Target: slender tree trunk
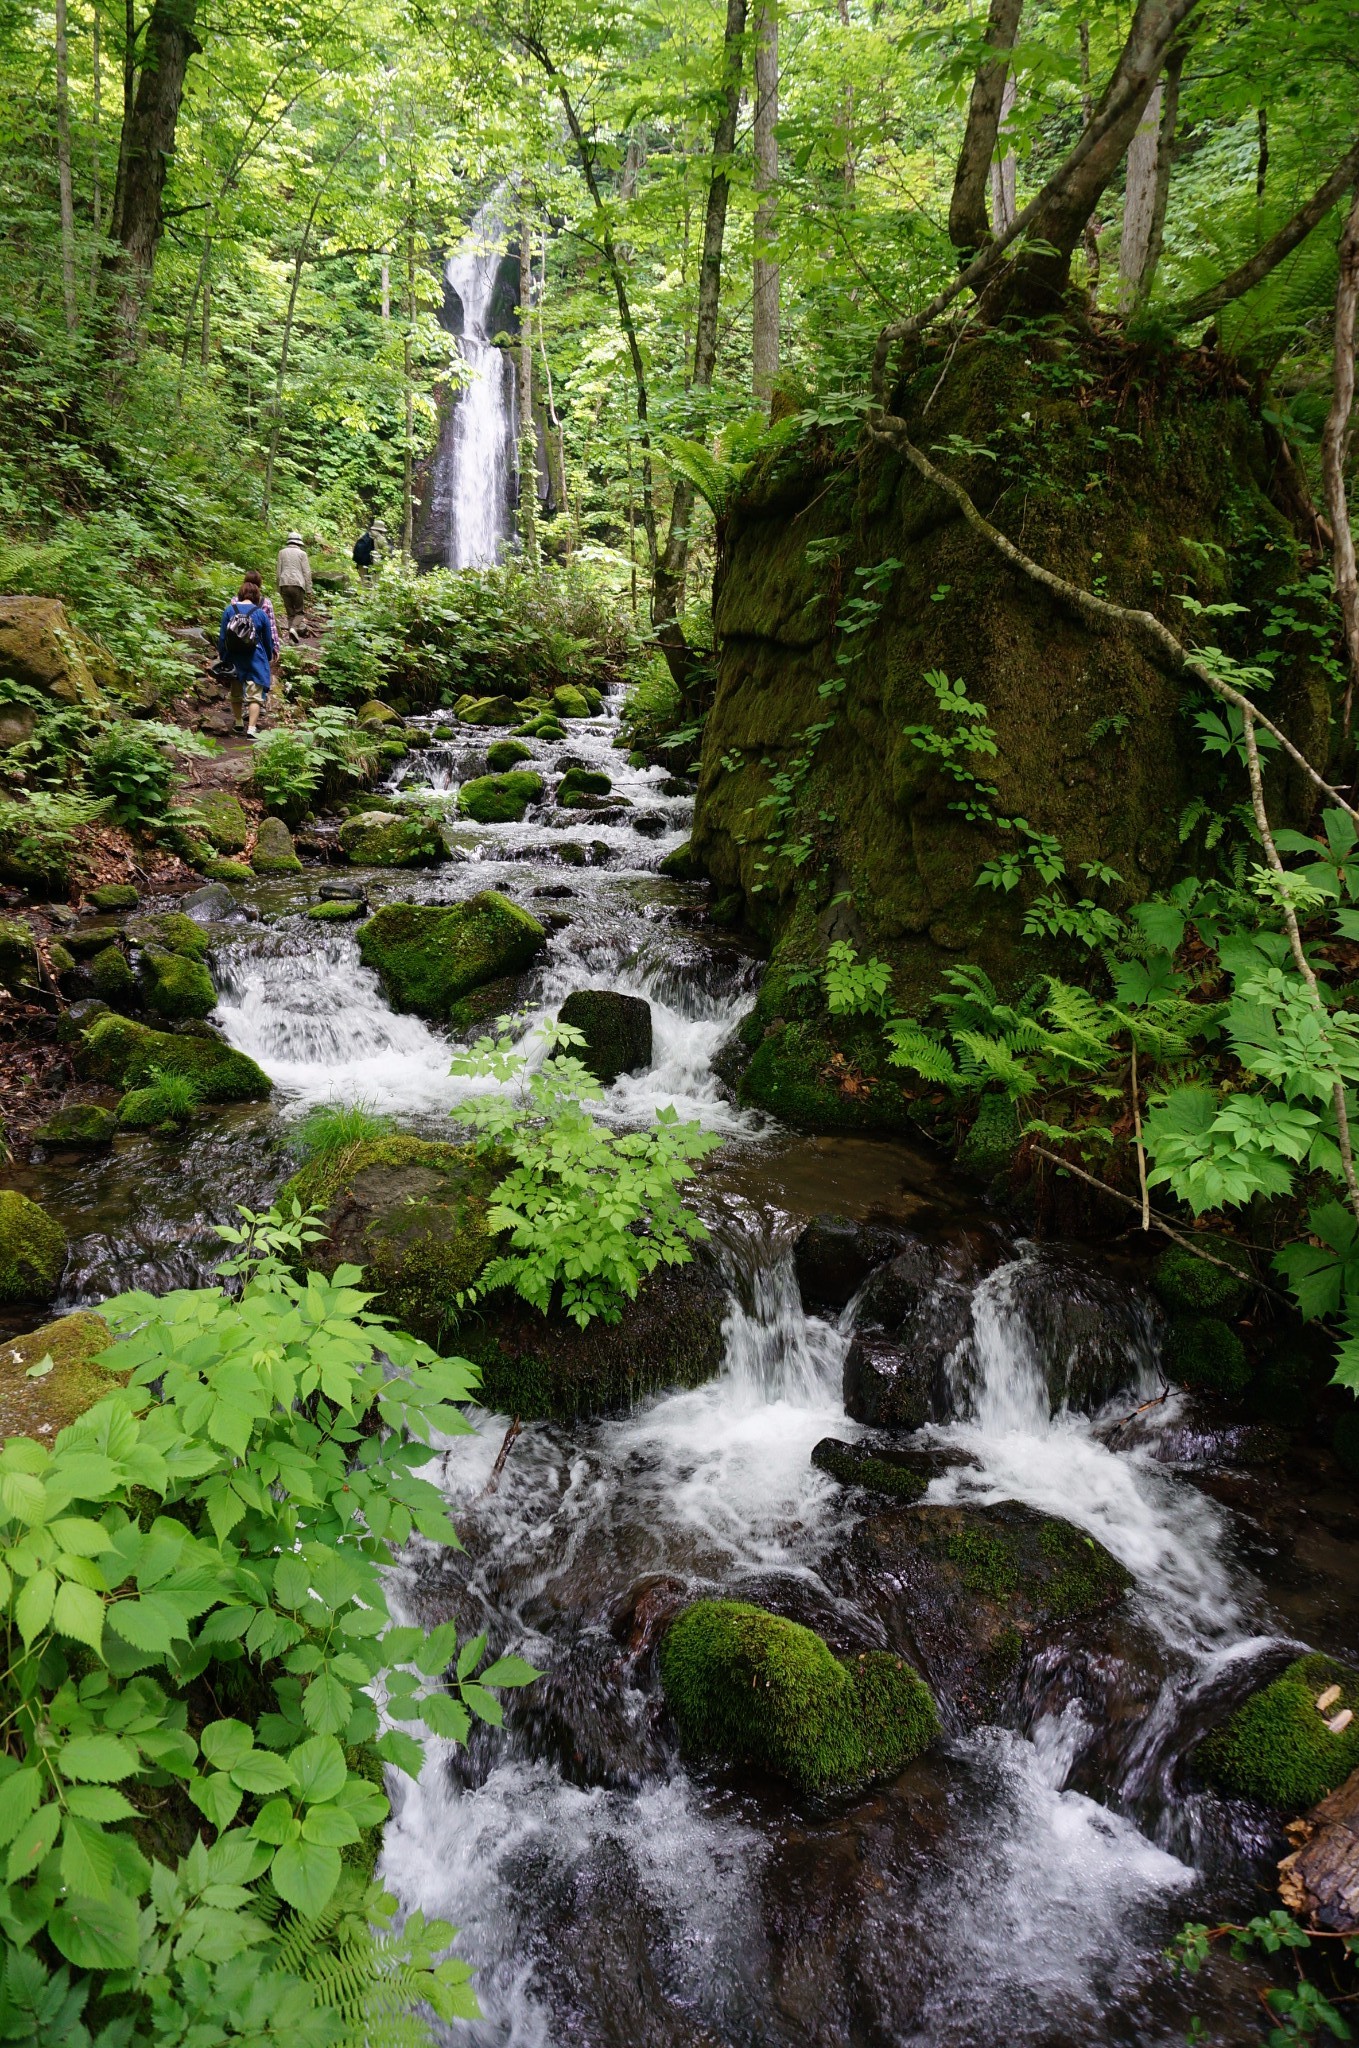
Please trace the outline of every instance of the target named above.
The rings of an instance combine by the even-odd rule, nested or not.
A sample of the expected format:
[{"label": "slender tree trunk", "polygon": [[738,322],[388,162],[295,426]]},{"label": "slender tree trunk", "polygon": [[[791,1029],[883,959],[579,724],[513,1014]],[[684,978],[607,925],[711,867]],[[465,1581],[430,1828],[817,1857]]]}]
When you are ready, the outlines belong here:
[{"label": "slender tree trunk", "polygon": [[1257,210],[1263,206],[1266,189],[1270,152],[1267,108],[1263,105],[1257,110],[1257,131],[1258,135],[1255,192]]},{"label": "slender tree trunk", "polygon": [[[1007,232],[1016,212],[1017,163],[1013,148],[1009,148],[1001,159],[993,158],[991,169],[992,216],[995,232],[1001,234]],[[997,144],[1004,138],[1017,97],[1016,81],[1012,69],[1007,72],[1002,97]]]},{"label": "slender tree trunk", "polygon": [[281,431],[282,402],[293,326],[301,276],[308,255],[315,219],[323,196],[347,152],[359,138],[356,131],[343,146],[328,168],[313,196],[294,263],[283,332],[273,405],[273,419],[263,488],[261,516],[267,523],[270,513],[273,476]]},{"label": "slender tree trunk", "polygon": [[[699,272],[692,385],[705,395],[711,386],[717,351],[722,257],[729,190],[728,165],[734,144],[740,102],[742,45],[746,26],[746,0],[728,0],[723,45],[725,92],[713,135],[712,161]],[[653,585],[653,622],[672,674],[688,702],[689,652],[679,620],[688,559],[690,523],[697,495],[692,484],[684,477],[676,477],[666,545],[656,564]],[[701,432],[707,422],[702,414],[697,423]]]},{"label": "slender tree trunk", "polygon": [[212,273],[211,265],[212,251],[212,236],[205,237],[199,358],[201,367],[206,368],[210,361],[211,331]]},{"label": "slender tree trunk", "polygon": [[[844,138],[844,150],[842,179],[846,195],[852,195],[855,189],[856,173],[854,143],[854,89],[852,83],[846,83],[843,89],[839,122]],[[849,0],[838,0],[838,14],[842,29],[848,30],[851,25]]]},{"label": "slender tree trunk", "polygon": [[1022,0],[991,0],[984,40],[989,54],[977,69],[972,89],[966,126],[956,169],[948,223],[950,240],[963,257],[969,257],[992,239],[986,205],[987,187],[1000,122],[1009,55],[1014,45],[1022,9]]},{"label": "slender tree trunk", "polygon": [[1343,623],[1348,672],[1343,707],[1343,730],[1347,739],[1351,728],[1355,691],[1359,681],[1359,582],[1346,483],[1346,469],[1351,437],[1355,384],[1356,310],[1359,305],[1359,190],[1356,191],[1339,247],[1339,265],[1334,328],[1333,394],[1322,438],[1322,467],[1327,507],[1333,533],[1333,577]]},{"label": "slender tree trunk", "polygon": [[124,353],[134,353],[141,308],[150,286],[163,225],[163,193],[169,159],[172,154],[188,62],[201,48],[194,32],[197,0],[156,0],[147,27],[125,155],[115,253],[111,262],[117,278],[115,324]]},{"label": "slender tree trunk", "polygon": [[406,240],[406,284],[405,329],[403,341],[404,421],[402,548],[404,558],[409,562],[413,556],[414,506],[414,369],[413,348],[416,314],[414,212],[414,175],[411,181],[411,221]]},{"label": "slender tree trunk", "polygon": [[772,395],[779,369],[780,277],[778,259],[772,252],[777,206],[778,162],[776,128],[778,117],[778,19],[775,0],[761,0],[755,24],[755,99],[753,126],[756,191],[760,196],[755,210],[752,321],[753,388],[755,396],[767,406]]},{"label": "slender tree trunk", "polygon": [[122,68],[122,110],[119,134],[119,149],[108,233],[115,240],[120,237],[125,190],[127,159],[133,126],[136,85],[136,52],[137,34],[135,16],[135,0],[124,0]]},{"label": "slender tree trunk", "polygon": [[[380,261],[381,317],[384,325],[389,324],[391,316],[391,286],[389,257],[384,249]],[[387,136],[385,118],[380,125],[379,174],[379,202],[385,202],[388,190],[387,169]]]},{"label": "slender tree trunk", "polygon": [[93,306],[97,293],[99,269],[99,246],[103,231],[101,177],[101,110],[102,82],[100,18],[98,0],[95,0],[92,15],[92,77],[93,105],[91,159],[91,204],[94,232],[91,255],[90,284],[90,299]]},{"label": "slender tree trunk", "polygon": [[211,242],[210,236],[204,233],[200,262],[185,319],[184,332],[181,345],[180,375],[181,380],[186,368],[197,322],[200,299],[206,280]]},{"label": "slender tree trunk", "polygon": [[66,0],[56,0],[55,27],[55,60],[56,116],[62,278],[65,323],[68,333],[75,333],[78,319],[75,273],[75,241],[68,66]]},{"label": "slender tree trunk", "polygon": [[1138,281],[1137,306],[1145,304],[1151,293],[1162,252],[1169,193],[1175,158],[1179,99],[1182,73],[1188,46],[1181,41],[1172,49],[1166,67],[1163,103],[1159,129],[1153,205],[1148,243],[1141,275]]},{"label": "slender tree trunk", "polygon": [[[547,425],[546,440],[550,486],[562,527],[566,558],[570,558],[572,551],[572,537],[565,457],[564,426],[557,413],[550,359],[546,343],[545,316],[547,297],[548,251],[547,231],[543,234],[541,280],[537,304],[536,330],[543,370]],[[631,452],[629,444],[629,475],[631,475]]]},{"label": "slender tree trunk", "polygon": [[[519,235],[519,308],[520,335],[517,359],[519,524],[524,563],[536,569],[539,559],[537,524],[538,468],[533,396],[532,305],[532,244],[527,210],[521,212]],[[521,207],[526,209],[527,191],[521,187]]]},{"label": "slender tree trunk", "polygon": [[1125,206],[1119,256],[1119,303],[1122,311],[1129,312],[1138,299],[1150,244],[1154,207],[1163,86],[1158,82],[1150,95],[1127,151]]},{"label": "slender tree trunk", "polygon": [[[1086,264],[1086,290],[1091,310],[1096,306],[1101,268],[1099,241],[1101,224],[1092,212],[1088,217],[1082,232],[1081,242]],[[1080,66],[1083,126],[1088,129],[1093,118],[1094,104],[1091,85],[1089,24],[1083,20],[1079,25]]]}]

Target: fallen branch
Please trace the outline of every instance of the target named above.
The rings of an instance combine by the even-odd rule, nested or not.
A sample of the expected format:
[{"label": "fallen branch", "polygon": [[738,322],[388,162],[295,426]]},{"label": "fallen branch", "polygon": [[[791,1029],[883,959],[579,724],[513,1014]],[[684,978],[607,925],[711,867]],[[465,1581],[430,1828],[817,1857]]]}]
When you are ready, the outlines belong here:
[{"label": "fallen branch", "polygon": [[492,1468],[489,1478],[478,1499],[483,1499],[495,1493],[510,1451],[522,1429],[521,1418],[516,1414],[507,1430]]}]

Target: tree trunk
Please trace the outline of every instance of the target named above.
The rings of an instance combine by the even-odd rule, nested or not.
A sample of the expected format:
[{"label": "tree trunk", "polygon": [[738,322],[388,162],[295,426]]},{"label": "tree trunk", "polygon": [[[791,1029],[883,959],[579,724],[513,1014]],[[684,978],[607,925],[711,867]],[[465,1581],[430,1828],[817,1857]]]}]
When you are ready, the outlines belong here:
[{"label": "tree trunk", "polygon": [[124,27],[122,61],[122,111],[119,135],[119,149],[108,233],[112,239],[120,237],[126,176],[127,156],[133,126],[136,78],[136,43],[135,0],[124,0]]},{"label": "tree trunk", "polygon": [[75,277],[74,215],[68,71],[66,0],[56,0],[55,23],[55,60],[56,116],[62,278],[65,323],[68,333],[75,333],[78,316]]},{"label": "tree trunk", "polygon": [[1154,210],[1163,89],[1159,81],[1148,99],[1127,153],[1125,206],[1119,256],[1119,303],[1121,311],[1129,312],[1139,298],[1150,245]]},{"label": "tree trunk", "polygon": [[[1016,201],[1017,162],[1013,148],[1008,148],[1003,158],[992,160],[991,173],[992,219],[997,235],[1007,232],[1015,217]],[[1016,83],[1012,69],[1006,75],[1000,113],[997,147],[1005,135],[1017,96]]]},{"label": "tree trunk", "polygon": [[772,251],[777,205],[778,165],[776,127],[778,116],[778,20],[775,0],[761,0],[755,24],[755,100],[753,126],[756,191],[760,196],[755,210],[752,321],[753,388],[755,396],[767,406],[777,380],[779,364],[780,291],[779,263]]},{"label": "tree trunk", "polygon": [[[519,312],[520,334],[517,358],[519,530],[524,563],[536,569],[539,559],[537,521],[538,465],[533,396],[532,365],[532,246],[527,211],[521,213],[519,236]],[[527,194],[521,190],[521,205],[526,203]]]},{"label": "tree trunk", "polygon": [[1349,737],[1355,691],[1359,681],[1359,581],[1346,484],[1346,468],[1351,436],[1355,383],[1356,311],[1359,302],[1359,194],[1357,190],[1341,240],[1334,326],[1333,394],[1322,438],[1322,469],[1327,507],[1333,533],[1333,576],[1343,624],[1348,670],[1343,712],[1343,731]]},{"label": "tree trunk", "polygon": [[[1088,218],[1082,231],[1081,242],[1086,264],[1086,291],[1091,311],[1096,307],[1101,269],[1099,242],[1101,224],[1093,213]],[[1091,89],[1089,25],[1083,20],[1079,25],[1080,71],[1082,90],[1082,114],[1084,126],[1088,129],[1093,117],[1094,104]]]},{"label": "tree trunk", "polygon": [[[269,517],[273,475],[281,429],[281,410],[293,324],[302,271],[306,261],[315,220],[322,198],[343,159],[358,138],[357,130],[343,146],[328,168],[312,199],[294,264],[281,346],[280,358],[275,387],[273,418],[262,497],[262,518],[267,522]],[[407,459],[409,464],[410,397],[408,384],[407,403],[408,432]],[[412,294],[413,290],[413,258],[412,254]]]},{"label": "tree trunk", "polygon": [[93,102],[91,169],[91,204],[94,232],[91,256],[90,285],[90,299],[92,306],[97,293],[99,262],[99,244],[103,230],[100,151],[101,147],[101,102],[102,90],[100,20],[98,0],[95,0],[92,17],[92,78]]},{"label": "tree trunk", "polygon": [[409,563],[413,555],[414,489],[414,422],[413,343],[416,313],[414,219],[414,176],[411,178],[411,221],[406,240],[406,286],[405,329],[403,339],[404,425],[402,544],[403,558]]},{"label": "tree trunk", "polygon": [[1023,0],[991,0],[984,42],[991,55],[977,67],[949,211],[948,228],[951,243],[965,257],[969,257],[993,238],[986,208],[987,189],[1000,121],[1010,53],[1014,46]]},{"label": "tree trunk", "polygon": [[1137,306],[1145,304],[1152,290],[1162,251],[1169,192],[1175,157],[1175,145],[1181,78],[1188,47],[1181,41],[1171,50],[1166,69],[1163,103],[1159,128],[1153,204],[1148,245],[1137,291]]},{"label": "tree trunk", "polygon": [[[852,83],[846,83],[843,89],[839,122],[844,138],[843,183],[846,194],[851,196],[855,190],[856,173],[854,149],[854,89]],[[838,11],[841,28],[848,29],[851,25],[848,0],[838,0]]]},{"label": "tree trunk", "polygon": [[212,240],[211,235],[205,239],[202,309],[199,358],[201,367],[206,368],[210,358],[211,324],[212,274],[211,268]]},{"label": "tree trunk", "polygon": [[[717,351],[722,257],[729,190],[728,166],[735,140],[741,89],[741,54],[746,25],[746,0],[728,0],[723,47],[725,90],[713,136],[712,161],[699,270],[692,386],[705,394],[711,386]],[[689,654],[679,617],[688,562],[689,530],[697,493],[687,478],[676,477],[665,550],[657,562],[653,582],[653,619],[658,639],[676,682],[687,698]],[[707,424],[702,412],[696,424],[701,433]]]},{"label": "tree trunk", "polygon": [[1267,108],[1262,105],[1257,112],[1257,161],[1255,191],[1257,209],[1262,207],[1265,197],[1270,150]]},{"label": "tree trunk", "polygon": [[[556,411],[551,365],[546,342],[545,315],[547,296],[548,252],[547,230],[543,236],[541,282],[538,296],[536,329],[543,370],[547,427],[545,435],[550,485],[558,517],[562,523],[565,555],[569,560],[572,553],[572,537],[566,468],[564,427]],[[631,477],[631,449],[629,443],[629,477]],[[635,579],[635,555],[633,573]]]},{"label": "tree trunk", "polygon": [[123,351],[133,353],[142,305],[150,287],[163,224],[163,194],[168,162],[172,154],[188,62],[202,48],[194,34],[197,0],[156,0],[146,29],[143,56],[126,144],[115,252],[112,262],[118,284],[113,318]]}]

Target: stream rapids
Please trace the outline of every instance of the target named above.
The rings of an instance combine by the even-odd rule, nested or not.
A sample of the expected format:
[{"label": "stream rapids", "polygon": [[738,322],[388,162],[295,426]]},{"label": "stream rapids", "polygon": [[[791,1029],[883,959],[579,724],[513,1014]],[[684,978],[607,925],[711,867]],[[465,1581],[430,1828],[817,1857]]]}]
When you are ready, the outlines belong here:
[{"label": "stream rapids", "polygon": [[[730,1294],[720,1377],[593,1425],[524,1427],[494,1494],[483,1493],[507,1420],[487,1413],[432,1461],[467,1547],[458,1554],[412,1544],[394,1593],[410,1619],[487,1631],[494,1655],[518,1650],[546,1674],[464,1752],[431,1738],[421,1781],[397,1781],[380,1871],[405,1904],[454,1921],[486,2017],[448,2036],[484,2048],[940,2048],[1179,2043],[1196,2012],[1211,2043],[1258,2041],[1257,1976],[1215,1958],[1197,1981],[1177,1983],[1159,1953],[1184,1919],[1269,1910],[1274,1842],[1187,1778],[1181,1759],[1206,1712],[1323,1628],[1354,1646],[1356,1614],[1333,1500],[1290,1542],[1265,1488],[1215,1489],[1166,1450],[1184,1417],[1173,1394],[1121,1450],[1107,1426],[1159,1388],[1155,1319],[1110,1259],[1012,1239],[972,1288],[958,1358],[966,1419],[930,1433],[969,1456],[932,1483],[928,1500],[1017,1501],[1066,1517],[1110,1549],[1136,1580],[1116,1625],[1040,1659],[1007,1726],[965,1727],[941,1693],[944,1739],[895,1783],[816,1803],[744,1773],[681,1761],[660,1700],[646,1604],[657,1586],[761,1600],[853,1648],[883,1645],[882,1619],[845,1562],[858,1499],[809,1463],[818,1439],[859,1435],[840,1398],[855,1304],[834,1321],[803,1309],[791,1252],[799,1228],[818,1211],[906,1220],[925,1211],[993,1234],[998,1225],[926,1155],[887,1141],[799,1138],[735,1104],[712,1062],[753,997],[759,965],[737,941],[704,927],[696,893],[656,872],[688,830],[689,802],[615,752],[609,710],[524,765],[603,767],[631,806],[618,820],[448,827],[452,861],[426,873],[358,872],[371,901],[450,901],[493,887],[558,923],[530,987],[527,1030],[578,987],[622,988],[652,1004],[655,1063],[610,1088],[602,1114],[628,1124],[669,1103],[727,1140],[697,1183]],[[487,1084],[451,1079],[447,1038],[388,1007],[349,930],[306,921],[319,873],[207,893],[221,1030],[276,1082],[274,1102],[224,1111],[186,1140],[132,1137],[99,1162],[37,1164],[30,1178],[73,1237],[62,1310],[127,1287],[201,1284],[218,1254],[210,1228],[239,1202],[261,1207],[290,1170],[288,1125],[312,1103],[363,1100],[424,1136],[446,1135],[451,1105]],[[1050,1413],[1044,1364],[1082,1274],[1096,1274],[1126,1371],[1105,1416]],[[485,744],[468,736],[411,753],[396,779],[409,797],[448,797],[485,766]],[[563,864],[564,840],[585,843],[587,865]]]}]

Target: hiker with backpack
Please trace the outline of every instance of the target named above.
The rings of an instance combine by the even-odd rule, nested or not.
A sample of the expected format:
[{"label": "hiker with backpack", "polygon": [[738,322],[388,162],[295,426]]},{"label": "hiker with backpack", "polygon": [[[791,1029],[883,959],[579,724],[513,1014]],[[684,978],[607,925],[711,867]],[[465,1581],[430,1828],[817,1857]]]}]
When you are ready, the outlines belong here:
[{"label": "hiker with backpack", "polygon": [[218,649],[221,662],[231,668],[236,679],[231,693],[236,729],[240,729],[241,698],[243,694],[248,717],[247,734],[256,737],[261,706],[266,704],[272,678],[272,661],[277,649],[277,637],[268,614],[260,602],[260,588],[248,579],[239,588],[238,597],[224,608],[219,630]]},{"label": "hiker with backpack", "polygon": [[306,605],[312,593],[312,570],[301,532],[294,530],[288,533],[285,544],[278,554],[276,570],[276,582],[285,605],[289,637],[294,642],[306,634]]},{"label": "hiker with backpack", "polygon": [[361,575],[365,577],[373,562],[376,544],[371,526],[366,523],[364,528],[356,541],[352,553],[353,560]]}]

